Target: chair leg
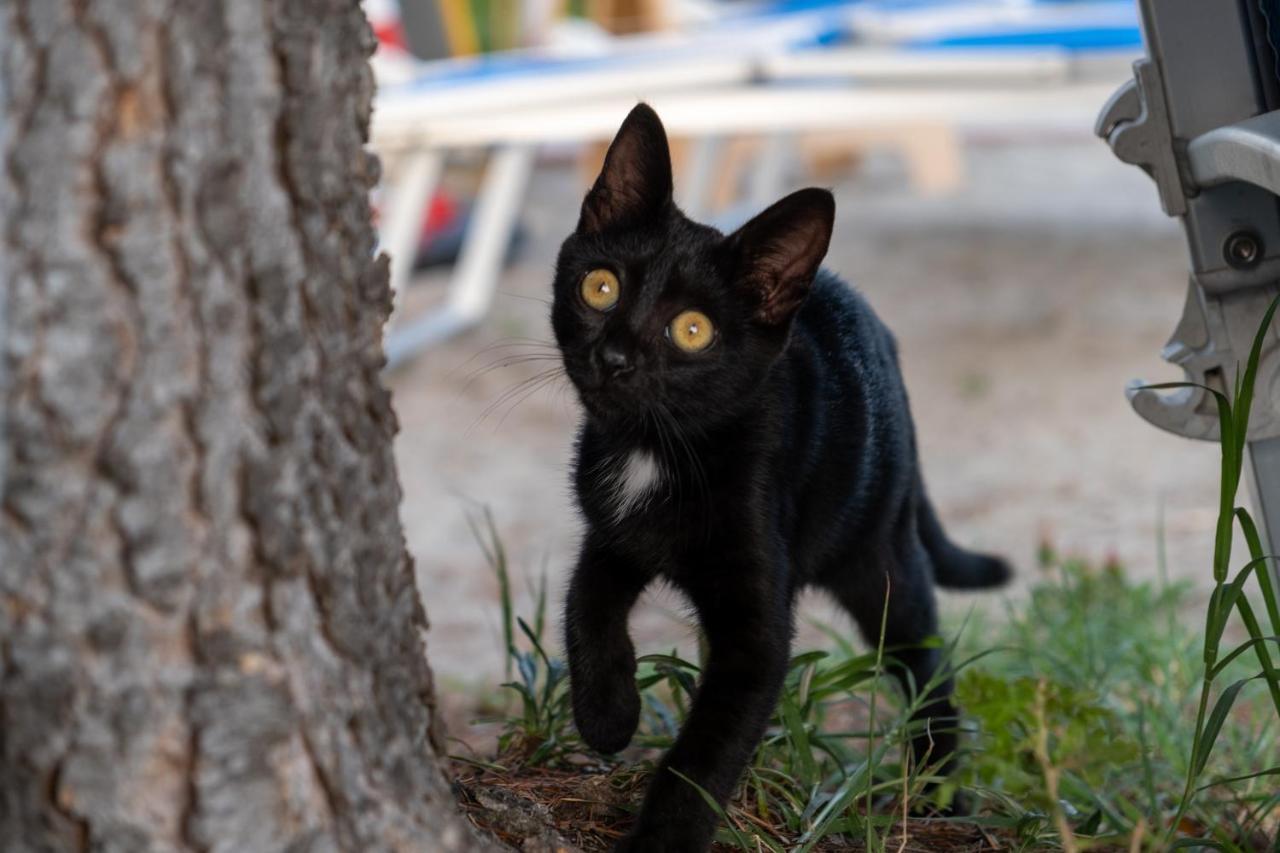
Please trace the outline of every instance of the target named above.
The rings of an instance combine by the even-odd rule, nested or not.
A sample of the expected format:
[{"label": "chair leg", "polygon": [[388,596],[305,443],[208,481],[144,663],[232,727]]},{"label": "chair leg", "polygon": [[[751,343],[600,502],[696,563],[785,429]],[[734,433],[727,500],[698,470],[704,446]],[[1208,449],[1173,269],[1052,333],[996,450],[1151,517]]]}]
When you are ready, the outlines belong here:
[{"label": "chair leg", "polygon": [[681,207],[687,215],[696,220],[704,219],[709,212],[708,205],[711,188],[717,172],[717,166],[724,139],[718,136],[709,135],[693,140],[693,149],[682,181],[679,202]]},{"label": "chair leg", "polygon": [[422,223],[432,196],[439,182],[444,163],[444,151],[429,149],[415,152],[407,157],[392,191],[390,201],[382,215],[379,231],[379,245],[391,258],[389,282],[393,299],[393,309],[387,321],[384,333],[389,332],[398,317],[399,309],[403,302],[403,291],[409,280],[421,237]]},{"label": "chair leg", "polygon": [[450,285],[449,305],[469,324],[480,321],[489,308],[511,239],[524,195],[531,175],[535,152],[533,146],[513,145],[498,150],[489,162]]},{"label": "chair leg", "polygon": [[962,186],[964,178],[964,165],[959,142],[953,128],[939,124],[908,129],[899,142],[913,185],[917,191],[927,195],[945,194],[957,190]]},{"label": "chair leg", "polygon": [[749,199],[755,209],[761,210],[780,197],[785,186],[786,168],[794,142],[791,134],[783,132],[774,132],[764,139],[751,173],[748,189]]},{"label": "chair leg", "polygon": [[496,150],[487,164],[484,177],[463,242],[459,259],[451,278],[447,300],[442,307],[411,323],[403,323],[391,330],[385,345],[389,369],[410,359],[426,348],[472,326],[481,321],[489,309],[534,162],[535,147],[527,145],[513,145]]}]

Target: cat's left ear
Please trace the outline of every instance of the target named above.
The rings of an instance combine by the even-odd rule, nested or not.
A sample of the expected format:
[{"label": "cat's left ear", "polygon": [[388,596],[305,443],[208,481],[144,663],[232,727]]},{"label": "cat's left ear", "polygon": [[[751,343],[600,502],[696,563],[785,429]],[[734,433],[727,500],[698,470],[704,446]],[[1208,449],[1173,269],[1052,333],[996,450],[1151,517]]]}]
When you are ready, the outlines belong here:
[{"label": "cat's left ear", "polygon": [[803,302],[828,248],[834,222],[835,206],[833,195],[825,189],[807,188],[788,195],[753,218],[728,238],[729,247],[735,258],[737,280],[752,292],[757,301],[756,314],[758,320],[767,325],[782,325],[788,321]]},{"label": "cat's left ear", "polygon": [[581,233],[592,234],[633,225],[661,212],[671,200],[673,189],[672,169],[667,136],[657,113],[645,103],[639,103],[629,113],[608,149],[602,170],[583,202],[577,230]]}]

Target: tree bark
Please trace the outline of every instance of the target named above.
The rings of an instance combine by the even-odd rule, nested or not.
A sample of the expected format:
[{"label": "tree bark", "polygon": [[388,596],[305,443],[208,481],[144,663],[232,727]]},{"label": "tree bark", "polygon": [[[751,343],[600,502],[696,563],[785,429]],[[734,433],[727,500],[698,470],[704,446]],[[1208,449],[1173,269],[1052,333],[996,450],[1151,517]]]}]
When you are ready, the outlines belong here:
[{"label": "tree bark", "polygon": [[381,327],[390,307],[385,258],[375,259],[367,192],[378,177],[377,160],[364,149],[374,83],[366,61],[375,44],[356,0],[0,0],[3,101],[0,162],[0,353],[0,850],[454,850],[472,846],[441,768],[442,741],[425,652],[425,622],[398,514],[400,492],[390,448],[396,420],[381,382]]}]

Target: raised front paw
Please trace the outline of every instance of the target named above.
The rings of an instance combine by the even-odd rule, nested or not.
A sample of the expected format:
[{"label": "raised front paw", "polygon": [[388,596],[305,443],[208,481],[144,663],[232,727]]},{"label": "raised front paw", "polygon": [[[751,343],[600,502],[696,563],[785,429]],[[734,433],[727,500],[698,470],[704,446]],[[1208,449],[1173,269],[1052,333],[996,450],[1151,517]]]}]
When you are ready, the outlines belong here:
[{"label": "raised front paw", "polygon": [[577,728],[584,741],[593,749],[608,754],[619,752],[628,745],[639,724],[641,701],[632,675],[615,675],[607,679],[599,679],[594,683],[581,683],[571,679],[574,717]]}]

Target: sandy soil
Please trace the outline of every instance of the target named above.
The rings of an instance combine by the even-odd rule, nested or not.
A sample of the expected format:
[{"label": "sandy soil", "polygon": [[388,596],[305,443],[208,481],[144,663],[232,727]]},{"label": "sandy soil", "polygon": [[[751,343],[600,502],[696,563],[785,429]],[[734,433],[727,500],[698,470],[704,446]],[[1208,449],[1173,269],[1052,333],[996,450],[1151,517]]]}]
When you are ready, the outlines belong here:
[{"label": "sandy soil", "polygon": [[[1019,566],[1022,585],[1033,575],[1036,544],[1045,536],[1060,550],[1092,558],[1119,557],[1136,575],[1156,575],[1158,517],[1163,510],[1168,574],[1208,582],[1215,500],[1217,448],[1161,433],[1131,413],[1122,390],[1128,378],[1180,378],[1157,354],[1179,317],[1185,286],[1185,252],[1176,223],[1161,215],[1152,184],[1138,170],[1120,165],[1099,142],[1082,138],[1032,144],[972,140],[965,151],[971,177],[967,189],[945,198],[917,198],[893,158],[871,158],[858,174],[837,183],[838,229],[827,264],[861,288],[899,337],[930,489],[949,529],[963,543],[1004,552]],[[501,671],[497,585],[465,521],[479,503],[493,509],[522,591],[544,571],[557,601],[580,531],[567,490],[567,461],[576,415],[570,388],[545,387],[511,407],[501,394],[550,364],[540,361],[476,372],[505,351],[483,348],[513,336],[551,341],[546,318],[550,268],[559,241],[574,223],[581,190],[572,167],[540,168],[527,202],[525,251],[504,276],[495,308],[482,327],[427,353],[391,378],[402,428],[396,447],[406,496],[402,511],[432,625],[429,641],[432,663],[447,687],[493,685]],[[656,651],[689,636],[678,620],[679,601],[659,592],[632,619],[640,647]],[[443,279],[430,273],[416,282],[410,305],[431,300]],[[807,613],[847,625],[826,602],[806,601]],[[970,601],[951,598],[948,607],[964,609]]]}]

